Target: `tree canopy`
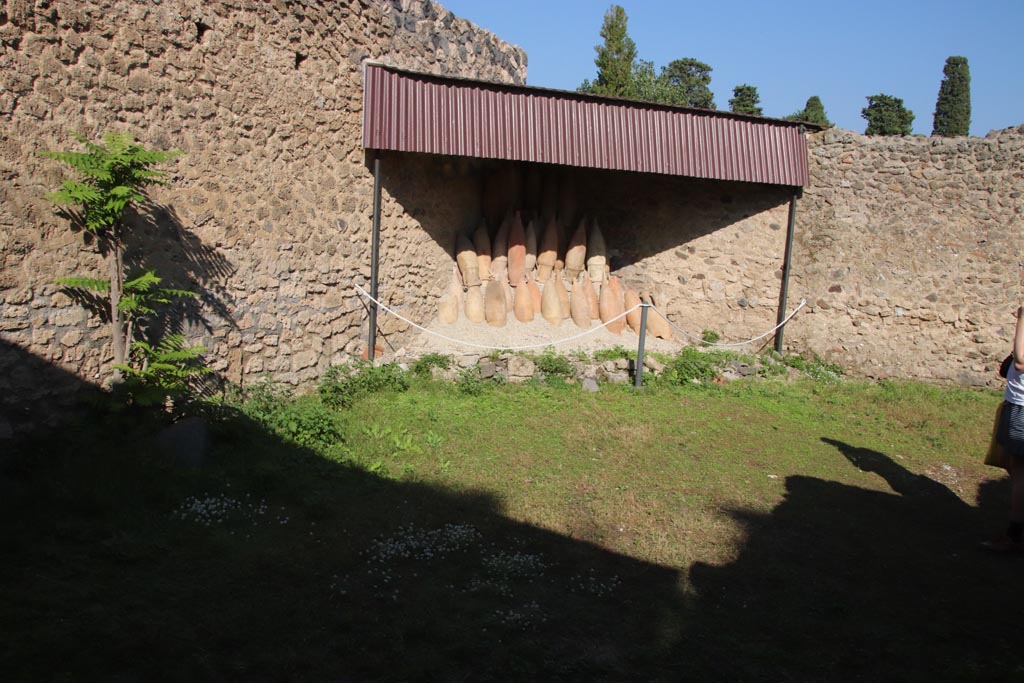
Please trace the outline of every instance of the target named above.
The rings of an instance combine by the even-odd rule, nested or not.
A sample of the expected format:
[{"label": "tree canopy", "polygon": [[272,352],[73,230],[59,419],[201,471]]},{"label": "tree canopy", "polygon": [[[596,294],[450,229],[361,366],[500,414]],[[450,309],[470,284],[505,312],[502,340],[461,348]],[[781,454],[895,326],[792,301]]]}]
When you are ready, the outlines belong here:
[{"label": "tree canopy", "polygon": [[865,131],[865,135],[910,135],[912,131],[912,124],[915,117],[912,111],[905,108],[902,99],[885,94],[879,94],[867,97],[868,106],[862,110],[861,116],[869,122]]},{"label": "tree canopy", "polygon": [[733,93],[733,98],[729,100],[730,111],[734,113],[746,114],[759,116],[762,115],[762,109],[758,106],[760,101],[759,95],[755,86],[743,84],[735,87]]},{"label": "tree canopy", "polygon": [[970,76],[967,58],[960,56],[950,56],[946,61],[943,72],[944,77],[939,90],[934,114],[932,136],[965,136],[969,134],[971,117]]},{"label": "tree canopy", "polygon": [[659,78],[663,81],[667,99],[658,101],[673,104],[711,109],[716,107],[710,85],[712,67],[693,58],[675,59],[663,68]]},{"label": "tree canopy", "polygon": [[821,125],[826,127],[830,127],[834,125],[827,117],[823,104],[817,95],[810,97],[805,104],[804,108],[786,117],[787,120],[804,121]]},{"label": "tree canopy", "polygon": [[694,59],[687,58],[673,61],[668,67],[663,67],[660,74],[656,73],[654,62],[639,59],[634,63],[633,80],[635,96],[642,100],[666,104],[714,109],[716,105],[709,87],[711,67]]},{"label": "tree canopy", "polygon": [[624,9],[618,5],[612,5],[606,13],[600,33],[605,42],[595,47],[597,53],[595,63],[599,71],[594,82],[585,81],[578,90],[599,95],[622,97],[636,97],[636,91],[633,75],[636,57],[636,47],[634,42],[629,36],[627,30],[628,18]]},{"label": "tree canopy", "polygon": [[716,107],[710,85],[712,67],[693,58],[675,59],[658,72],[653,62],[639,59],[635,44],[628,34],[627,28],[628,18],[622,6],[612,5],[605,14],[600,34],[605,42],[595,47],[598,72],[594,81],[585,80],[577,90],[581,92],[607,96],[635,98],[658,103],[714,109]]},{"label": "tree canopy", "polygon": [[667,102],[669,95],[666,91],[665,82],[656,74],[654,62],[637,59],[633,66],[632,77],[635,95],[638,99],[653,102]]}]

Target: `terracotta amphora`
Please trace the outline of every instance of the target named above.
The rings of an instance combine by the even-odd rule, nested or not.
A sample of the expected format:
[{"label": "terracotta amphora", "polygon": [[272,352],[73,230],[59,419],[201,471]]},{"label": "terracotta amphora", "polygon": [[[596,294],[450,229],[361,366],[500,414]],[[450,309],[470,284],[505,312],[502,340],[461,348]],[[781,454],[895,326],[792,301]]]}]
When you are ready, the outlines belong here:
[{"label": "terracotta amphora", "polygon": [[457,237],[456,246],[456,261],[462,276],[463,283],[467,286],[473,286],[481,284],[477,255],[470,239],[464,234],[460,232]]},{"label": "terracotta amphora", "polygon": [[587,252],[586,265],[589,276],[594,283],[599,284],[606,280],[607,250],[604,238],[596,219],[593,219],[591,225],[587,240]]},{"label": "terracotta amphora", "polygon": [[441,298],[438,305],[438,318],[441,323],[447,325],[454,324],[458,319],[463,303],[463,293],[459,271],[457,265],[453,265],[453,272],[451,280],[445,293]]},{"label": "terracotta amphora", "polygon": [[584,287],[583,278],[579,277],[573,281],[570,297],[570,315],[574,323],[578,326],[584,329],[590,329],[592,320],[590,309],[590,303]]},{"label": "terracotta amphora", "polygon": [[515,287],[522,283],[525,277],[526,241],[525,230],[523,226],[520,213],[516,211],[509,225],[508,240],[508,280],[511,286]]},{"label": "terracotta amphora", "polygon": [[489,326],[501,327],[505,325],[507,321],[507,304],[504,289],[501,282],[494,280],[489,280],[486,286],[484,296],[484,311],[486,320]]},{"label": "terracotta amphora", "polygon": [[600,301],[600,319],[607,329],[616,334],[620,334],[626,325],[625,317],[621,315],[624,311],[623,304],[623,294],[617,278],[613,277],[602,287]]},{"label": "terracotta amphora", "polygon": [[585,266],[587,243],[586,227],[585,220],[581,220],[576,230],[570,239],[565,258],[565,266],[566,276],[570,281],[574,282],[579,274]]},{"label": "terracotta amphora", "polygon": [[486,223],[482,219],[480,224],[473,235],[473,243],[477,255],[479,275],[482,282],[490,279],[491,249],[491,242]]}]

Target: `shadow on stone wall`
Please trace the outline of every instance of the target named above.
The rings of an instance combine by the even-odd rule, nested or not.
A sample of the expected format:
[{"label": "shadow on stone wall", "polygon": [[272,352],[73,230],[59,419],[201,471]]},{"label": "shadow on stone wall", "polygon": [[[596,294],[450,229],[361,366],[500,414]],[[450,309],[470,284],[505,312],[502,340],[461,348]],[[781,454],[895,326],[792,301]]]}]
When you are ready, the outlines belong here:
[{"label": "shadow on stone wall", "polygon": [[[225,284],[236,269],[214,246],[205,244],[183,224],[174,206],[148,199],[137,209],[127,211],[124,260],[126,277],[153,268],[162,279],[161,287],[193,291],[199,297],[178,299],[173,304],[160,306],[155,315],[145,317],[138,336],[152,342],[169,333],[184,334],[187,344],[194,346],[196,337],[209,352],[212,338],[225,336],[225,329],[236,329],[232,305]],[[9,340],[0,340],[0,439],[21,432],[60,425],[66,416],[75,414],[77,403],[101,399],[105,394],[98,386],[107,376],[78,377],[72,371],[51,364]],[[63,288],[62,292],[93,318],[89,327],[95,327],[97,319],[102,327],[99,338],[109,363],[110,333],[110,310],[107,295],[78,288]],[[87,248],[98,250],[97,272],[106,275],[105,261],[109,246],[83,229],[80,217],[73,210],[59,209],[58,213]],[[223,383],[224,376],[215,374],[207,377],[208,390],[212,392]],[[219,363],[218,372],[229,369],[225,360],[208,356],[208,362]]]},{"label": "shadow on stone wall", "polygon": [[197,299],[181,299],[174,305],[161,310],[147,326],[147,333],[157,337],[167,332],[188,334],[191,329],[200,329],[209,334],[218,326],[237,327],[232,312],[233,308],[225,285],[236,269],[227,258],[214,247],[203,243],[196,234],[185,226],[173,204],[149,200],[129,221],[135,238],[125,256],[126,267],[130,270],[154,269],[163,280],[162,286],[193,291],[199,295]]},{"label": "shadow on stone wall", "polygon": [[[660,254],[686,247],[696,240],[731,227],[786,204],[791,194],[790,188],[744,183],[619,172],[602,172],[587,168],[578,172],[579,194],[591,197],[592,212],[600,220],[609,248],[619,252],[612,255],[612,270],[623,269]],[[678,254],[680,270],[695,268],[693,252],[684,249]],[[775,239],[781,243],[784,238],[785,225],[767,223],[756,227],[775,233]],[[780,265],[784,255],[781,248],[778,253],[757,254],[762,258],[777,260]],[[742,259],[751,255],[741,247],[729,257]]]},{"label": "shadow on stone wall", "polygon": [[57,428],[79,415],[79,407],[103,400],[104,393],[100,388],[0,337],[0,453],[17,436],[47,428]]},{"label": "shadow on stone wall", "polygon": [[[235,268],[225,256],[199,239],[197,235],[185,227],[174,206],[148,198],[137,208],[129,206],[124,219],[124,266],[126,279],[147,270],[154,270],[162,280],[160,287],[195,292],[199,297],[176,299],[173,304],[162,306],[156,314],[145,318],[142,333],[151,341],[167,333],[187,334],[194,329],[212,332],[215,324],[236,328],[224,284],[235,273]],[[65,288],[63,293],[105,324],[110,324],[109,301],[105,295],[78,288]],[[96,247],[101,258],[106,260],[110,248],[107,240],[100,240],[82,228],[81,217],[74,211],[61,209],[56,212],[82,240],[86,246]],[[210,320],[209,312],[216,318],[216,322]]]}]

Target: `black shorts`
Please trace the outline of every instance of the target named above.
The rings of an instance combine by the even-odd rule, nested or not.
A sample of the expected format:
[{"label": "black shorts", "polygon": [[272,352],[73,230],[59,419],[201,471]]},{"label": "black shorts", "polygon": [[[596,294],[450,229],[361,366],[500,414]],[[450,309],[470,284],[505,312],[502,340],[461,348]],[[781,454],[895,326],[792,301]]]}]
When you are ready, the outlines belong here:
[{"label": "black shorts", "polygon": [[1011,403],[1004,402],[1001,409],[997,431],[997,440],[1007,454],[1016,458],[1024,458],[1024,406]]}]

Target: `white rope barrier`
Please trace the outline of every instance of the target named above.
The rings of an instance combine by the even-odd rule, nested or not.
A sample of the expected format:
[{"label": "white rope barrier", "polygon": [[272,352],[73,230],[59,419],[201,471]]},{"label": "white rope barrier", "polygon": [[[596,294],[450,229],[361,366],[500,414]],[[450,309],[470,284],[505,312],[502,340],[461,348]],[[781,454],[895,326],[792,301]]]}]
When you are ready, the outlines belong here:
[{"label": "white rope barrier", "polygon": [[694,336],[686,332],[671,322],[665,314],[661,314],[671,327],[684,336],[699,342],[703,345],[723,348],[743,346],[766,337],[772,334],[787,323],[791,319],[806,305],[806,299],[802,299],[798,306],[790,315],[777,325],[768,331],[745,342],[719,343],[706,342],[702,338]]},{"label": "white rope barrier", "polygon": [[515,346],[496,346],[479,344],[458,339],[430,330],[408,319],[374,298],[357,284],[353,283],[353,287],[363,296],[386,312],[407,323],[417,329],[425,333],[445,340],[454,343],[481,349],[517,351],[554,346],[576,340],[595,333],[608,324],[623,317],[644,305],[640,303],[612,319],[576,335],[558,340],[535,344]]}]

